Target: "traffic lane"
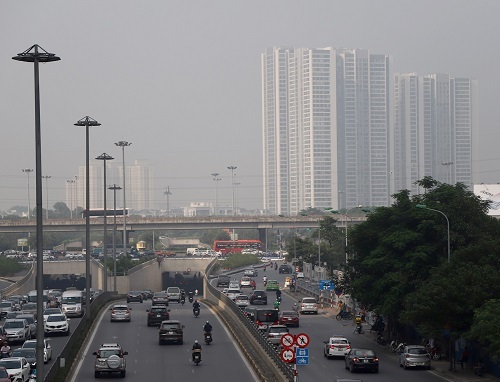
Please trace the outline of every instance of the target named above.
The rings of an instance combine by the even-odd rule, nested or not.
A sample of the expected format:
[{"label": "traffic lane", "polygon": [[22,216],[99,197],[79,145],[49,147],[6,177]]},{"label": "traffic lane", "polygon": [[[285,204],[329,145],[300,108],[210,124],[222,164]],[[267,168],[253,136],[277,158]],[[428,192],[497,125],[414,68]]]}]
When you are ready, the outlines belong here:
[{"label": "traffic lane", "polygon": [[[237,379],[243,382],[256,380],[256,378],[245,361],[237,350],[231,338],[213,313],[206,307],[202,305],[200,317],[194,318],[191,304],[187,303],[184,305],[173,303],[169,305],[171,319],[180,320],[184,326],[184,345],[173,344],[158,345],[158,328],[152,327],[147,327],[147,310],[150,306],[150,302],[128,304],[132,309],[132,319],[130,323],[109,321],[110,314],[107,310],[102,319],[98,324],[91,342],[90,346],[83,356],[81,366],[72,381],[94,381],[94,363],[95,357],[91,354],[98,349],[100,344],[107,342],[117,342],[129,353],[126,357],[127,367],[127,378],[134,380],[142,379],[147,380],[162,380],[169,376],[172,380],[195,381],[202,377],[207,376],[214,380],[222,380]],[[202,344],[202,361],[198,367],[191,362],[191,348],[196,339]],[[208,319],[213,327],[213,341],[211,345],[205,345],[203,341],[203,326]]]}]

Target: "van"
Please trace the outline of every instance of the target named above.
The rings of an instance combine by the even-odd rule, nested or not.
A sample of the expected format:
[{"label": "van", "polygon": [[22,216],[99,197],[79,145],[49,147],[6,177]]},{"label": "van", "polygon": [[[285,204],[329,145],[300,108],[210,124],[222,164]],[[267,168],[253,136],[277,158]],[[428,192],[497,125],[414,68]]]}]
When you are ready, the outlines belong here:
[{"label": "van", "polygon": [[217,286],[217,287],[222,286],[228,286],[229,288],[229,284],[230,280],[229,276],[225,275],[220,275],[219,277],[218,275]]},{"label": "van", "polygon": [[179,287],[168,287],[166,291],[169,301],[175,300],[176,301],[179,303],[181,299],[181,291]]},{"label": "van", "polygon": [[78,290],[72,290],[63,292],[61,306],[63,313],[65,313],[67,317],[83,317],[84,313],[83,302],[83,292]]},{"label": "van", "polygon": [[263,330],[263,331],[267,330],[269,325],[275,325],[279,324],[278,310],[274,309],[257,309],[255,316],[255,322],[259,330]]}]

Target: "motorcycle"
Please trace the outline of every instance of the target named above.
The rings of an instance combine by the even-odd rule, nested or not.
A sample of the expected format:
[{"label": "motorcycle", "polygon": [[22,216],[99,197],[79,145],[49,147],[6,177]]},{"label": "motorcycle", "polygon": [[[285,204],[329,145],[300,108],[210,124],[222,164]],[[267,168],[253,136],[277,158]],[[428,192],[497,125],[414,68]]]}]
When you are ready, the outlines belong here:
[{"label": "motorcycle", "polygon": [[278,267],[277,264],[275,264],[274,268],[276,271]]},{"label": "motorcycle", "polygon": [[212,336],[211,332],[205,332],[204,335],[204,340],[207,345],[211,345],[210,344],[212,341]]},{"label": "motorcycle", "polygon": [[0,359],[12,357],[11,356],[12,353],[10,351],[6,352],[8,351],[2,351],[0,354]]},{"label": "motorcycle", "polygon": [[402,342],[398,343],[397,341],[393,340],[390,345],[390,350],[398,354],[402,353],[406,344]]},{"label": "motorcycle", "polygon": [[193,311],[194,316],[197,317],[199,316],[200,312],[200,308],[194,308]]},{"label": "motorcycle", "polygon": [[183,305],[185,304],[185,298],[181,298],[181,302],[180,300],[182,306]]},{"label": "motorcycle", "polygon": [[379,332],[383,332],[385,329],[385,324],[382,320],[378,320],[371,326],[370,330],[370,334],[373,331]]},{"label": "motorcycle", "polygon": [[193,301],[193,297],[191,296],[190,295],[188,301],[189,299],[189,303],[192,303]]},{"label": "motorcycle", "polygon": [[351,320],[352,318],[352,314],[353,313],[349,312],[342,311],[336,315],[336,319],[340,321],[341,320]]},{"label": "motorcycle", "polygon": [[439,346],[440,345],[435,344],[434,347],[427,347],[428,352],[431,356],[432,359],[437,361],[441,359],[441,350]]},{"label": "motorcycle", "polygon": [[31,371],[28,382],[36,382],[36,369],[35,369]]},{"label": "motorcycle", "polygon": [[361,324],[357,324],[355,328],[355,332],[359,334],[363,334],[364,332]]},{"label": "motorcycle", "polygon": [[379,331],[377,334],[377,340],[376,338],[377,343],[383,346],[387,345],[386,344],[386,341],[384,337],[382,332]]},{"label": "motorcycle", "polygon": [[197,367],[201,360],[201,349],[194,349],[193,352],[193,361],[196,365]]}]

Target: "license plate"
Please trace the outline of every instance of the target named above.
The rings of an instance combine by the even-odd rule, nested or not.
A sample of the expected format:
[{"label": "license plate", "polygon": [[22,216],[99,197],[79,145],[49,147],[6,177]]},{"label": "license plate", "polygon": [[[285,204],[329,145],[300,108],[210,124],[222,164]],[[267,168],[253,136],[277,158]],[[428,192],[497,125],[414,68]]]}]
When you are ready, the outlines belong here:
[{"label": "license plate", "polygon": [[173,331],[169,331],[168,334],[173,334]]},{"label": "license plate", "polygon": [[157,314],[156,317],[161,317],[161,315],[159,314]]},{"label": "license plate", "polygon": [[370,361],[366,359],[362,362],[367,363]]}]

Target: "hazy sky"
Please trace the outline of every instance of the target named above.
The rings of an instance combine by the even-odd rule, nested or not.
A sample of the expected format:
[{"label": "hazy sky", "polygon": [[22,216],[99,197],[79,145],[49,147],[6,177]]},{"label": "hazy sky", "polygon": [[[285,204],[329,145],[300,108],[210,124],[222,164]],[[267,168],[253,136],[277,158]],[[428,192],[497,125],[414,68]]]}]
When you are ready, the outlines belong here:
[{"label": "hazy sky", "polygon": [[[134,144],[126,149],[127,165],[138,159],[150,160],[154,167],[155,199],[166,207],[165,187],[171,186],[170,207],[185,206],[191,201],[215,202],[215,184],[210,173],[220,172],[219,205],[231,205],[231,173],[226,166],[237,165],[238,205],[244,208],[261,208],[263,202],[262,189],[261,77],[260,56],[267,46],[362,48],[393,56],[394,72],[415,72],[422,74],[445,72],[457,77],[471,77],[479,80],[480,96],[480,183],[500,182],[500,128],[500,74],[499,24],[500,0],[366,0],[362,1],[310,0],[251,0],[132,1],[128,0],[38,1],[1,0],[0,5],[0,33],[2,45],[0,56],[0,209],[27,204],[27,179],[21,168],[35,168],[33,64],[14,61],[12,57],[36,44],[61,57],[61,61],[40,66],[42,145],[42,174],[52,176],[48,184],[49,204],[63,200],[66,181],[77,175],[77,167],[85,163],[85,128],[72,125],[87,114],[103,125],[90,130],[90,158],[106,152],[121,161],[121,151],[113,143],[123,139]],[[31,176],[31,207],[35,206],[34,172]]]}]

